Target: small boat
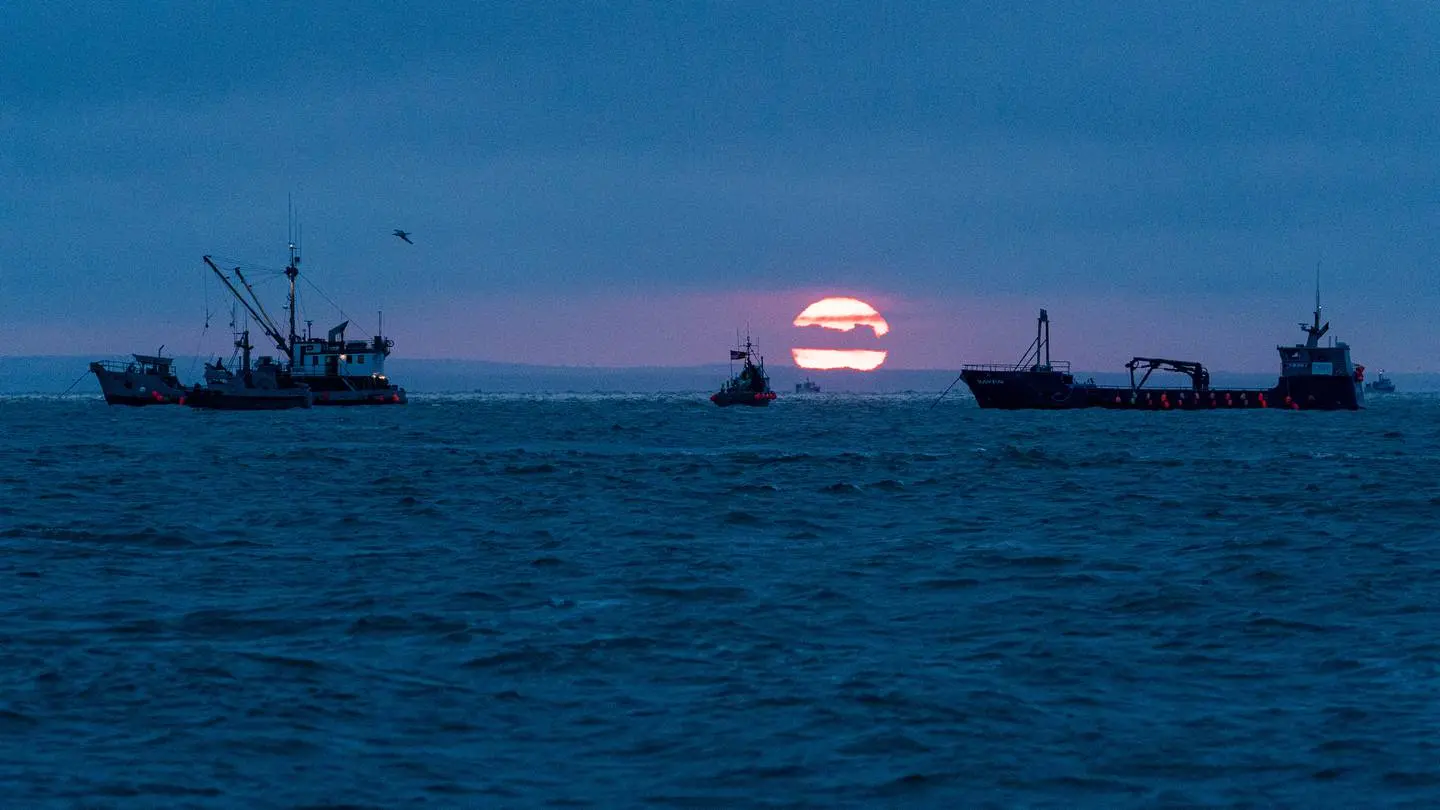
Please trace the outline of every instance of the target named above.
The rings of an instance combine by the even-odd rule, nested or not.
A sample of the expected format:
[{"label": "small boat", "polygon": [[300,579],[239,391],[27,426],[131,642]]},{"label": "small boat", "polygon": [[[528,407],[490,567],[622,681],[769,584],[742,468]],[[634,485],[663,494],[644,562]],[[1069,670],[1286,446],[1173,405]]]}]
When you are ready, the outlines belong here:
[{"label": "small boat", "polygon": [[770,389],[769,379],[764,369],[763,358],[756,351],[747,333],[743,348],[730,350],[730,361],[740,360],[744,362],[738,374],[732,375],[710,399],[718,406],[741,405],[760,407],[767,406],[776,398],[776,394]]},{"label": "small boat", "polygon": [[244,330],[234,345],[241,351],[241,360],[235,370],[227,369],[219,362],[206,364],[206,386],[195,385],[185,396],[184,403],[190,407],[217,410],[277,410],[295,408],[310,408],[313,403],[313,394],[307,385],[295,382],[287,370],[268,356],[262,356],[252,368],[250,356],[249,330]]},{"label": "small boat", "polygon": [[182,403],[187,392],[173,371],[173,357],[132,354],[133,361],[94,361],[89,364],[90,371],[95,374],[106,402],[112,405],[128,405],[135,406]]},{"label": "small boat", "polygon": [[1388,377],[1383,369],[1378,371],[1376,380],[1365,384],[1365,389],[1367,392],[1380,393],[1393,393],[1396,389],[1394,382]]},{"label": "small boat", "polygon": [[819,393],[821,390],[819,385],[807,377],[803,382],[795,384],[795,393],[799,394],[804,393]]}]

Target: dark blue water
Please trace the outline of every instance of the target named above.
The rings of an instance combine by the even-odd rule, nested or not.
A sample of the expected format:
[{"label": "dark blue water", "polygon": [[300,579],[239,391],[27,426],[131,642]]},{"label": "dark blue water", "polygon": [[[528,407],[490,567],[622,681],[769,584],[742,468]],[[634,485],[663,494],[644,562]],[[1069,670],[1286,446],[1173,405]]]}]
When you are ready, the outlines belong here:
[{"label": "dark blue water", "polygon": [[701,396],[417,399],[410,407],[253,414],[110,408],[94,400],[0,399],[0,793],[15,807],[877,807],[1434,806],[1440,787],[1440,399],[1396,396],[1359,413],[998,413],[928,397],[784,398],[767,411],[719,410]]}]

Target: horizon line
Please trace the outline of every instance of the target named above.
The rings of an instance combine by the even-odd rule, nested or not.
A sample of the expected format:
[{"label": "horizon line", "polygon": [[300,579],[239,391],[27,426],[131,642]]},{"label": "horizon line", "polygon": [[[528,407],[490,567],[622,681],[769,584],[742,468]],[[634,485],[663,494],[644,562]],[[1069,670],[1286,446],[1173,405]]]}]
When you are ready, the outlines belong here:
[{"label": "horizon line", "polygon": [[[729,364],[720,361],[705,363],[677,365],[648,364],[642,365],[579,365],[491,360],[479,358],[406,357],[393,360],[402,363],[416,362],[435,363],[473,363],[537,369],[590,370],[673,370],[726,368]],[[892,368],[883,367],[867,371],[848,369],[809,369],[791,364],[770,364],[775,368],[812,374],[861,375],[880,373],[941,373],[960,374],[965,364],[955,367]],[[40,355],[0,355],[0,360],[36,360],[92,362],[96,355],[68,354]],[[1279,374],[1269,371],[1239,371],[1207,366],[1211,373],[1251,375]],[[1074,376],[1085,374],[1126,374],[1122,365],[1115,370],[1093,369],[1079,369],[1073,372]],[[1414,370],[1394,372],[1386,369],[1386,373],[1415,374],[1440,374],[1440,368],[1432,370]],[[195,359],[214,356],[210,354],[201,355],[175,354],[174,359]],[[127,357],[134,353],[113,353],[104,357]]]}]

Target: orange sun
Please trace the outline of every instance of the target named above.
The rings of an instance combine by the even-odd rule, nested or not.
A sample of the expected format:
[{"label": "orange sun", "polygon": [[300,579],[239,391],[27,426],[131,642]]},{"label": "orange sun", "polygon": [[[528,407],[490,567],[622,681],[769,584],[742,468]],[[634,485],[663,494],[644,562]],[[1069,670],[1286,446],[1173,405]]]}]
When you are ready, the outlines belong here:
[{"label": "orange sun", "polygon": [[[870,327],[877,338],[890,332],[889,325],[880,313],[868,304],[855,298],[843,297],[829,297],[809,305],[795,318],[793,325],[799,327],[817,326],[838,331],[849,332],[860,326]],[[792,355],[798,367],[817,370],[850,369],[864,371],[874,370],[883,364],[888,355],[885,350],[792,348]]]}]

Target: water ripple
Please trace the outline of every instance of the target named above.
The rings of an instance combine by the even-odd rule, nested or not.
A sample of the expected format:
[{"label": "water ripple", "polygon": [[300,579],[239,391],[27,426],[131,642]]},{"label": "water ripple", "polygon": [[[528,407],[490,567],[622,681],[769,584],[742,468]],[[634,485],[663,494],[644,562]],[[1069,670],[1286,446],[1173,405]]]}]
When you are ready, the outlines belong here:
[{"label": "water ripple", "polygon": [[1440,543],[1432,526],[1440,492],[1440,399],[1392,397],[1359,414],[992,413],[927,396],[783,398],[763,414],[720,411],[697,396],[421,397],[406,409],[315,410],[301,417],[113,409],[77,398],[0,401],[0,587],[0,779],[13,806],[200,807],[877,807],[1431,806],[1440,784],[1440,632]]}]

